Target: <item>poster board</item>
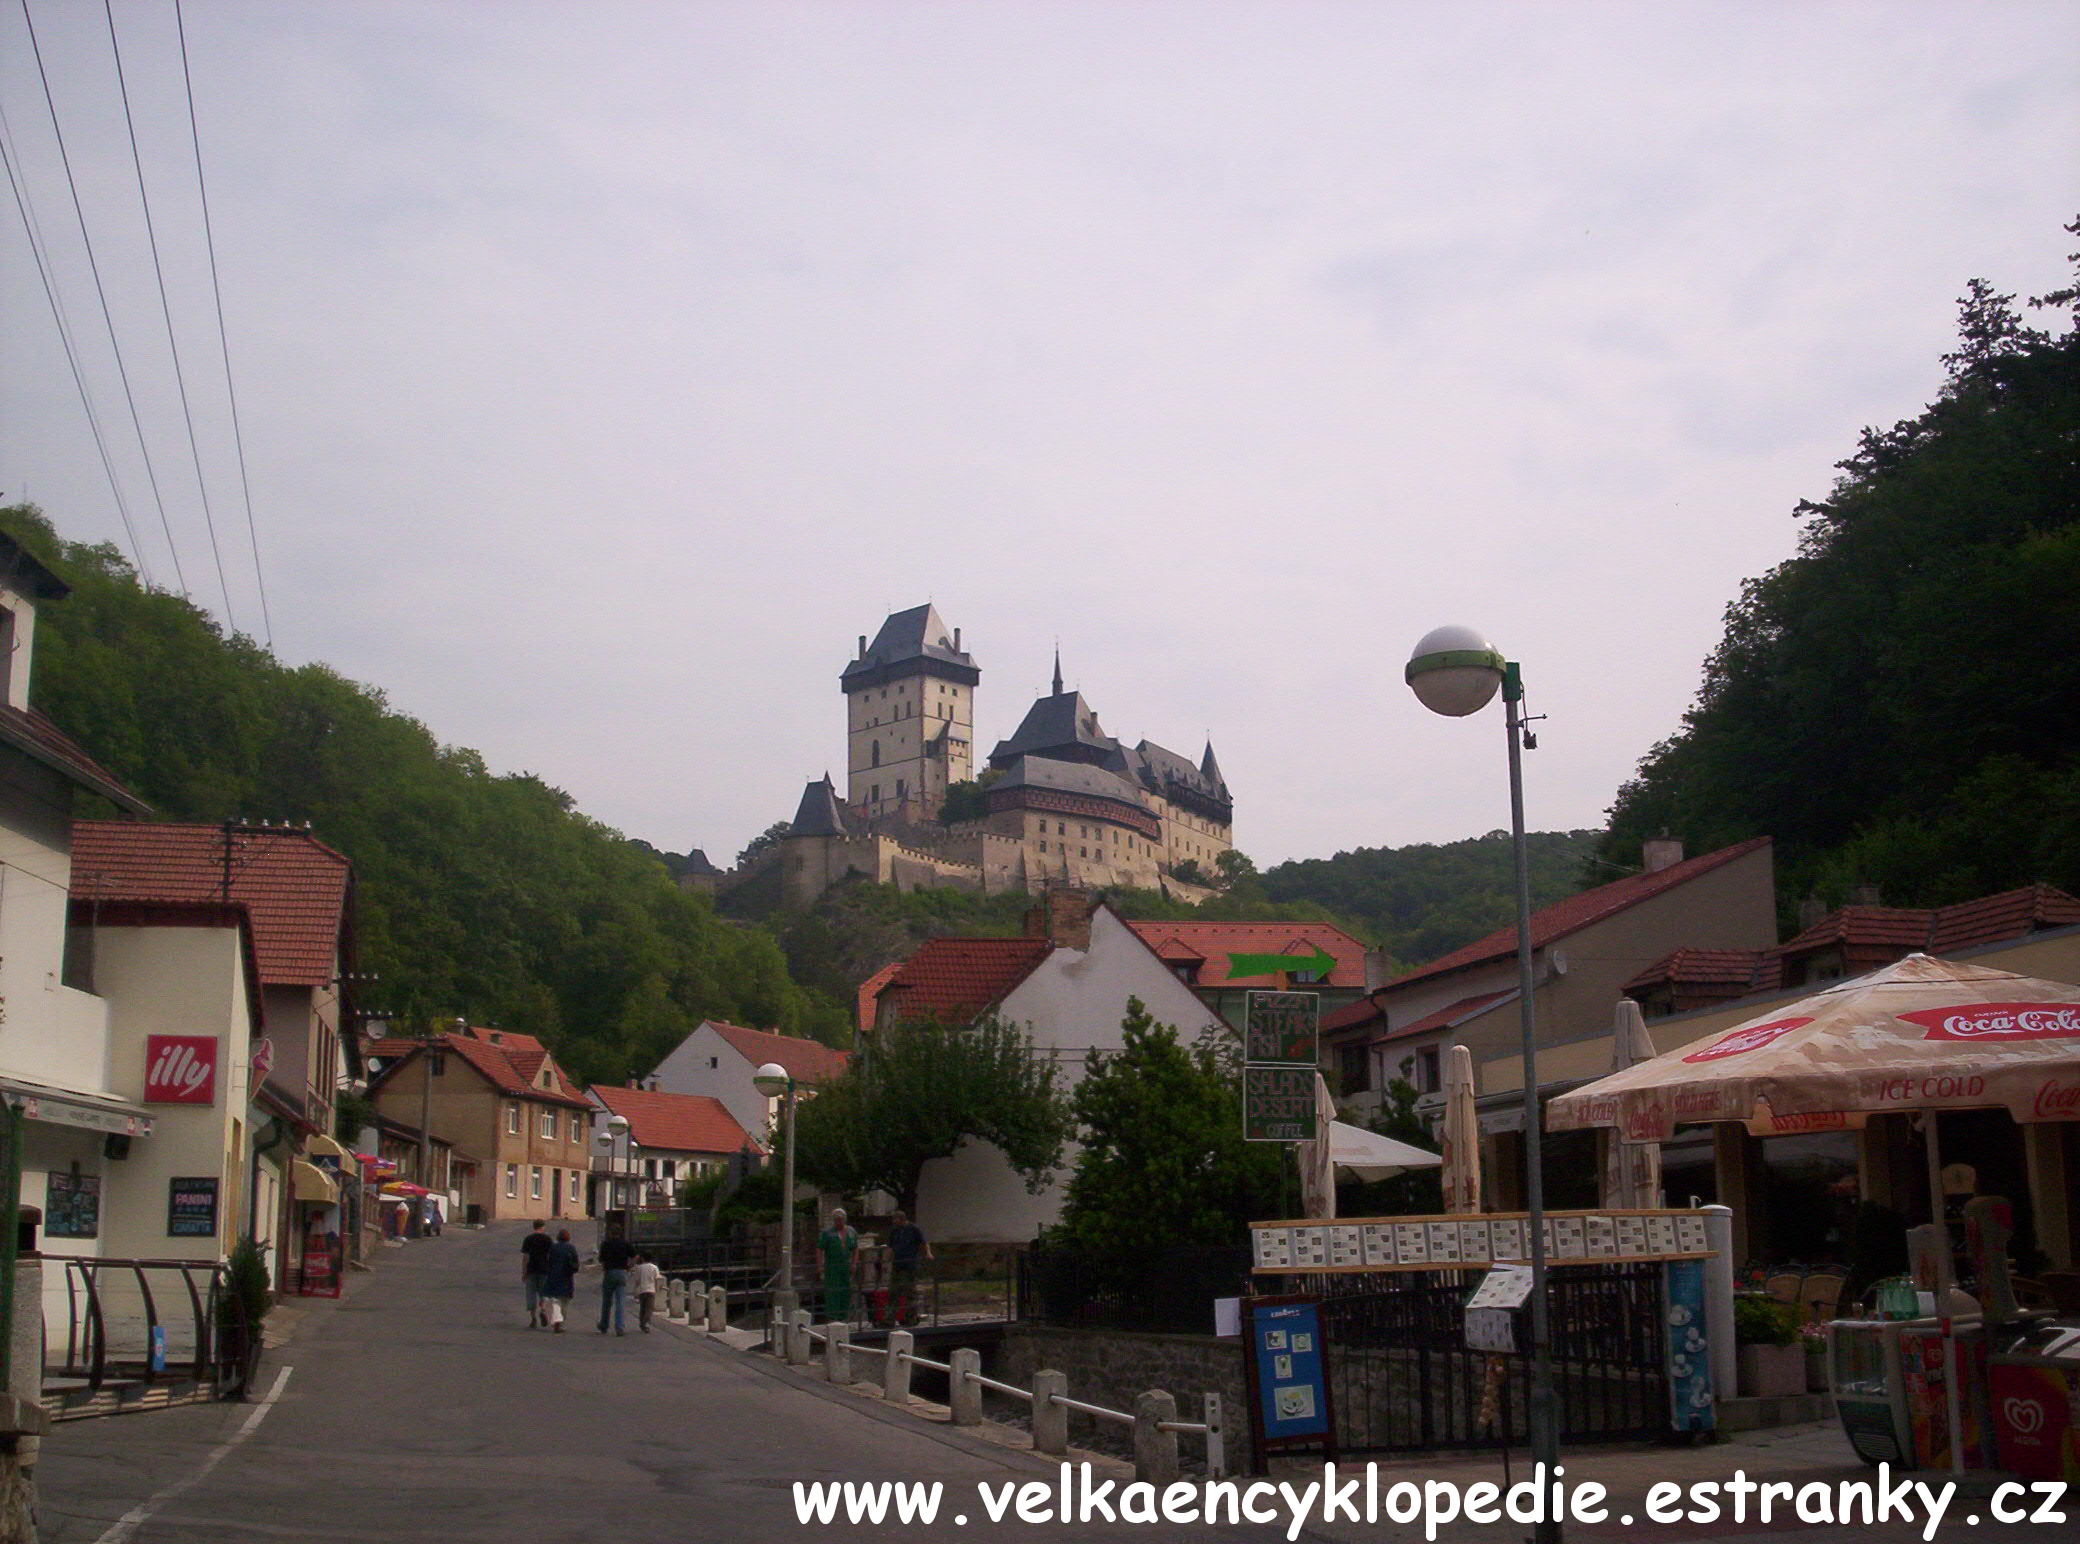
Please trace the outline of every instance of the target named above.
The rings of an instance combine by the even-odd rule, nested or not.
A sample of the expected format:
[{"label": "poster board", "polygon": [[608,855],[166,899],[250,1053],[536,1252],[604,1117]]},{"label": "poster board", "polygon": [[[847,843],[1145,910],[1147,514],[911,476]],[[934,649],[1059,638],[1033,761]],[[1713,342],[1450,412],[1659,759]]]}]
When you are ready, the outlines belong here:
[{"label": "poster board", "polygon": [[1317,1299],[1303,1297],[1256,1298],[1245,1303],[1245,1367],[1249,1395],[1252,1447],[1258,1473],[1267,1454],[1298,1448],[1321,1448],[1332,1463],[1335,1459],[1334,1417]]},{"label": "poster board", "polygon": [[[1470,1269],[1528,1260],[1525,1213],[1507,1213],[1341,1219],[1334,1221],[1286,1220],[1251,1224],[1254,1268],[1259,1274]],[[1547,1212],[1544,1251],[1553,1264],[1603,1264],[1710,1258],[1703,1212],[1683,1209],[1617,1210]]]}]

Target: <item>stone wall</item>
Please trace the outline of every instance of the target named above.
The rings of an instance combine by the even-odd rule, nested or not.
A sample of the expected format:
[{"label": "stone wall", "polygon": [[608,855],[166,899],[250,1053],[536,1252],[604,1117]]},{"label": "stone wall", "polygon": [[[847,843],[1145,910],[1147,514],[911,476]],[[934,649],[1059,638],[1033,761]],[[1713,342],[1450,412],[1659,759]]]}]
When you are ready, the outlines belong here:
[{"label": "stone wall", "polygon": [[[1200,1335],[1160,1334],[1019,1324],[1008,1328],[1001,1343],[985,1353],[985,1375],[1030,1390],[1035,1372],[1044,1369],[1065,1373],[1069,1398],[1131,1413],[1138,1395],[1153,1388],[1168,1391],[1176,1400],[1179,1420],[1201,1420],[1205,1393],[1221,1394],[1231,1466],[1248,1445],[1248,1421],[1242,1339]],[[1110,1452],[1131,1450],[1131,1429],[1071,1411],[1070,1436],[1072,1444]],[[1181,1456],[1190,1468],[1203,1460],[1203,1442],[1187,1435],[1180,1443]]]}]

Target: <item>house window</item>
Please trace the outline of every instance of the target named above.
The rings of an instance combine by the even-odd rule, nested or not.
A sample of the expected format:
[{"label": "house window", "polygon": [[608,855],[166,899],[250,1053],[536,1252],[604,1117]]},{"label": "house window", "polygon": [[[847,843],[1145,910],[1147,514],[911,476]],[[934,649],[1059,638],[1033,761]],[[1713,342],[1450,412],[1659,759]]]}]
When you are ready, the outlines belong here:
[{"label": "house window", "polygon": [[580,1173],[576,1170],[572,1170],[569,1175],[568,1192],[568,1198],[571,1204],[578,1204],[581,1200],[580,1187]]},{"label": "house window", "polygon": [[1043,840],[1038,843],[1038,851],[1045,853],[1048,849],[1047,842]]},{"label": "house window", "polygon": [[543,1111],[540,1116],[539,1127],[539,1133],[543,1139],[554,1140],[557,1134],[557,1118],[554,1111]]},{"label": "house window", "polygon": [[1345,1096],[1370,1090],[1371,1084],[1369,1047],[1361,1042],[1342,1045],[1338,1050],[1341,1091]]},{"label": "house window", "polygon": [[574,1143],[579,1143],[583,1141],[583,1132],[582,1117],[574,1112],[570,1118],[570,1125],[569,1140]]},{"label": "house window", "polygon": [[510,1102],[506,1108],[506,1129],[509,1134],[518,1134],[520,1130],[520,1108],[517,1102]]},{"label": "house window", "polygon": [[1416,1069],[1416,1087],[1419,1094],[1436,1092],[1441,1088],[1440,1065],[1440,1048],[1433,1046],[1422,1049],[1418,1054]]},{"label": "house window", "polygon": [[543,1169],[539,1166],[532,1166],[530,1171],[531,1189],[531,1198],[540,1199],[543,1193]]},{"label": "house window", "polygon": [[505,1195],[509,1198],[518,1198],[518,1165],[509,1163],[505,1167]]}]

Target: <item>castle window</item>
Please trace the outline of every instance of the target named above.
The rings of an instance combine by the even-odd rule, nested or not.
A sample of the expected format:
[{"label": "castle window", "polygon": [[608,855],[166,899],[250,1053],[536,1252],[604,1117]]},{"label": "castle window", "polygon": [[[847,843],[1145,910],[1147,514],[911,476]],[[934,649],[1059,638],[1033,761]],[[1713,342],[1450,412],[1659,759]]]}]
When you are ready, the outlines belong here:
[{"label": "castle window", "polygon": [[896,798],[900,803],[906,796],[906,780],[899,778],[896,783]]},{"label": "castle window", "polygon": [[880,764],[880,751],[878,739],[870,743],[871,760],[870,765],[877,768]]},{"label": "castle window", "polygon": [[1045,840],[1041,840],[1038,845],[1038,850],[1043,853],[1047,851],[1047,844]]}]

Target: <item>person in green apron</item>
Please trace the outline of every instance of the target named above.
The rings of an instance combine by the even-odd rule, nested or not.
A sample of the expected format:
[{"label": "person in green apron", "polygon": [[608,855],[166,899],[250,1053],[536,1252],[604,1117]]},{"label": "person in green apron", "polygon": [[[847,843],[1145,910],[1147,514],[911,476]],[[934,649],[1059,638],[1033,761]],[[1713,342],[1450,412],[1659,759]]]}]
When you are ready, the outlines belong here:
[{"label": "person in green apron", "polygon": [[852,1289],[856,1274],[859,1239],[858,1232],[847,1225],[847,1214],[841,1207],[831,1212],[830,1225],[819,1234],[818,1248],[823,1264],[824,1307],[825,1317],[833,1321],[844,1321],[850,1318]]}]

